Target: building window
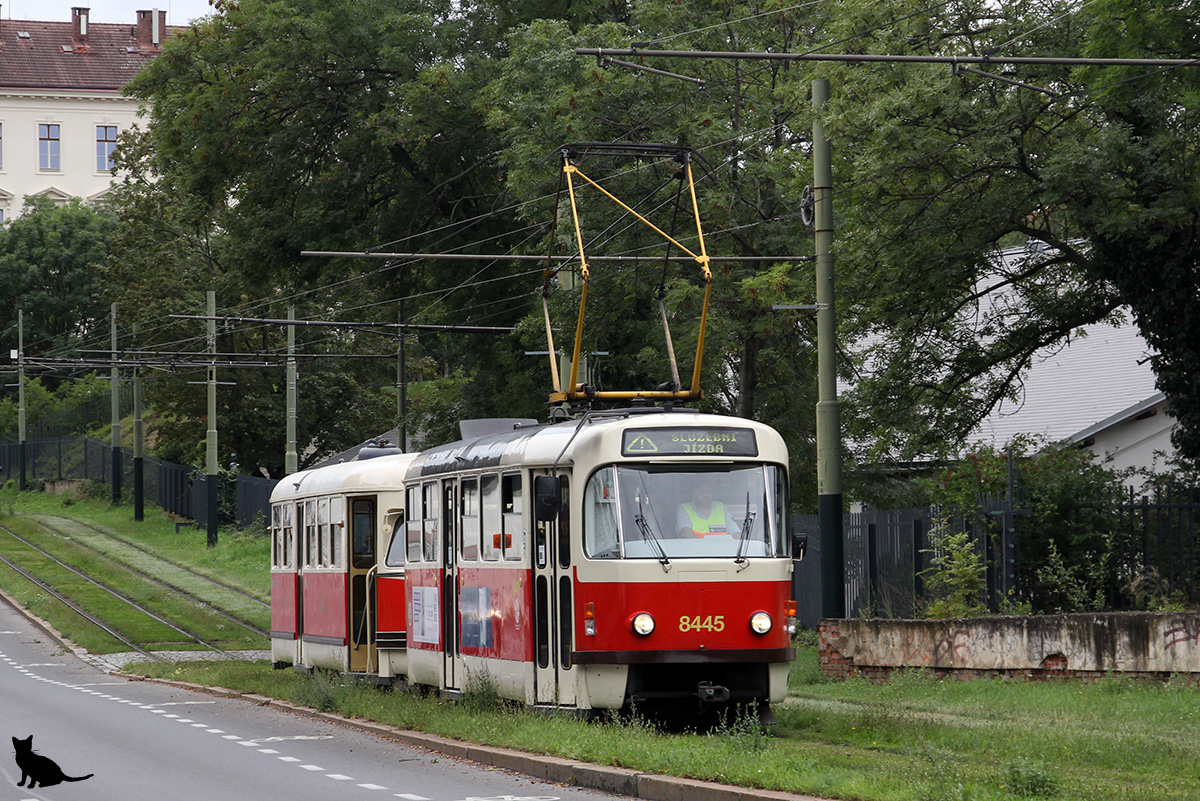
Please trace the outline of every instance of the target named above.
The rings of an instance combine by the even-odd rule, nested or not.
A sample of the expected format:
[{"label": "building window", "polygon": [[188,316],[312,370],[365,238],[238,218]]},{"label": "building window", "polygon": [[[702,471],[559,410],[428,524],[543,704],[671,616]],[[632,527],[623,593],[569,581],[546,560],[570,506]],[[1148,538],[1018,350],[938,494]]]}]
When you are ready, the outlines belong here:
[{"label": "building window", "polygon": [[0,123],[0,169],[3,169],[3,125],[4,124]]},{"label": "building window", "polygon": [[97,125],[96,130],[96,170],[106,172],[113,170],[112,154],[116,147],[117,141],[117,126]]},{"label": "building window", "polygon": [[39,124],[39,167],[43,170],[60,170],[60,126],[56,124]]}]

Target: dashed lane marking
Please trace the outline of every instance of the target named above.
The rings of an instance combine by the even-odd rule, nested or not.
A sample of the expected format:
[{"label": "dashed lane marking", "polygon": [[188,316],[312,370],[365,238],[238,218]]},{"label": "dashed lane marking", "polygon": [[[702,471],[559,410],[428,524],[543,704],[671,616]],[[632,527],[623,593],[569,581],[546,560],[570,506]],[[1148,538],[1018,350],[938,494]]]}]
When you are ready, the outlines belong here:
[{"label": "dashed lane marking", "polygon": [[[35,663],[21,666],[5,654],[0,653],[0,660],[8,664],[19,672],[33,679],[100,698],[146,710],[165,719],[203,730],[207,733],[218,735],[223,739],[237,741],[239,745],[256,748],[261,754],[278,755],[280,751],[270,748],[259,748],[262,743],[289,740],[315,740],[334,739],[329,735],[276,736],[257,739],[245,739],[238,735],[229,734],[218,728],[209,728],[209,724],[198,722],[169,712],[161,707],[218,703],[212,700],[168,702],[146,704],[105,693],[92,687],[126,686],[119,682],[96,682],[73,684],[38,675],[30,671],[30,667],[64,667],[57,663]],[[281,754],[277,759],[290,764],[294,764],[306,771],[324,773],[326,769],[314,764],[298,764],[302,759]],[[414,801],[432,801],[424,796],[405,793],[396,793],[393,797]],[[337,781],[357,781],[353,777],[338,773],[325,773],[326,778]],[[358,787],[369,790],[388,790],[386,786],[370,783],[358,783]],[[21,801],[38,801],[38,799],[21,799]],[[18,635],[21,632],[0,632]]]}]

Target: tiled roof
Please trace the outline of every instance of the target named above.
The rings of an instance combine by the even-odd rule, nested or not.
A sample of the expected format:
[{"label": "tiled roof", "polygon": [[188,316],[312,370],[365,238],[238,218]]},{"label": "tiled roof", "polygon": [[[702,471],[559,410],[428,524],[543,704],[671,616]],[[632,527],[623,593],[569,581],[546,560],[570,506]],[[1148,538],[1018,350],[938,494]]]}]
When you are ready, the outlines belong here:
[{"label": "tiled roof", "polygon": [[[119,91],[140,68],[161,51],[149,43],[139,44],[137,24],[88,23],[86,37],[74,37],[75,22],[4,20],[0,22],[0,89],[35,89]],[[163,26],[162,35],[165,39],[177,30]]]}]

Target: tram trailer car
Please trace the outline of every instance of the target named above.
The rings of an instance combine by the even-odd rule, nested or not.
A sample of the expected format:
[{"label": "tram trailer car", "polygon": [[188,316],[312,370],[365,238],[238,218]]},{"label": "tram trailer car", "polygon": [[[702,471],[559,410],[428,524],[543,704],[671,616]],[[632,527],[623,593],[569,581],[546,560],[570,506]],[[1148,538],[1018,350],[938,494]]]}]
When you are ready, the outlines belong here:
[{"label": "tram trailer car", "polygon": [[273,664],[278,668],[290,666],[304,671],[321,668],[350,673],[374,674],[386,680],[405,675],[406,621],[403,563],[392,567],[377,557],[391,540],[391,529],[403,515],[403,477],[416,455],[371,447],[360,452],[358,460],[295,473],[284,478],[272,492],[271,647]]},{"label": "tram trailer car", "polygon": [[[692,412],[647,409],[589,413],[579,421],[523,428],[457,442],[407,457],[401,501],[390,490],[379,517],[378,578],[403,570],[406,650],[384,649],[384,609],[396,601],[379,598],[378,673],[456,694],[487,681],[501,696],[536,706],[589,711],[630,706],[700,708],[780,702],[785,696],[796,610],[791,596],[792,546],[787,527],[787,451],[779,433],[757,422]],[[294,663],[346,669],[345,643],[311,640],[305,627]],[[315,636],[338,640],[332,623]],[[299,596],[318,588],[301,576]],[[711,490],[708,505],[693,490]],[[317,606],[304,597],[304,616]]]}]

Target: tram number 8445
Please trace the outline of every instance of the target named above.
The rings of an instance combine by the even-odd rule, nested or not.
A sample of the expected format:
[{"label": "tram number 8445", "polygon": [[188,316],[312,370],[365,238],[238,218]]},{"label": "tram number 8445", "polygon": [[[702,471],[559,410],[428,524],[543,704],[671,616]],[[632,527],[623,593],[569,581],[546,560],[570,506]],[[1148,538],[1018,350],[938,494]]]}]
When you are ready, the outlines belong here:
[{"label": "tram number 8445", "polygon": [[680,617],[679,622],[679,628],[680,632],[699,631],[720,632],[724,630],[725,626],[724,615],[719,615],[715,616],[711,615],[703,617],[698,616],[690,617],[685,615]]}]

